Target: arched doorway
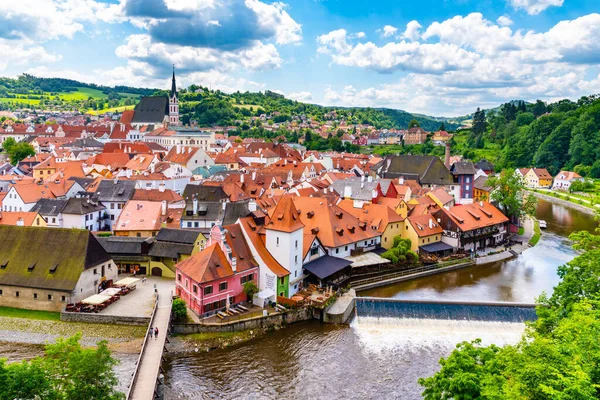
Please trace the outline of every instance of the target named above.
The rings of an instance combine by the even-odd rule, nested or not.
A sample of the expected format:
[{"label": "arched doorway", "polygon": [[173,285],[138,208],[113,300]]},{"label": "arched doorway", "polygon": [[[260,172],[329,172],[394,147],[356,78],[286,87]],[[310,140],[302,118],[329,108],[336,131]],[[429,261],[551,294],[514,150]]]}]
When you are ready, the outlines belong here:
[{"label": "arched doorway", "polygon": [[162,277],[162,269],[158,267],[153,267],[151,271],[151,275],[153,276]]}]

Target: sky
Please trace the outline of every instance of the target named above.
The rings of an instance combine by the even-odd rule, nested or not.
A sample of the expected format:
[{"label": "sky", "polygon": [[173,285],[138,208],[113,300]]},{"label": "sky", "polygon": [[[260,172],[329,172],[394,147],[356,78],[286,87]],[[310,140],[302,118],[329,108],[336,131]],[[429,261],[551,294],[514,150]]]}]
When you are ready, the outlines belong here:
[{"label": "sky", "polygon": [[257,0],[1,0],[0,5],[0,76],[15,77],[23,73],[44,77],[60,77],[107,85],[122,85],[169,89],[172,67],[174,63],[179,87],[197,84],[226,92],[271,90],[300,101],[326,105],[386,107],[437,116],[456,116],[471,113],[478,107],[490,108],[513,99],[554,101],[565,98],[573,99],[600,92],[600,4],[597,0],[285,0],[278,2]]}]

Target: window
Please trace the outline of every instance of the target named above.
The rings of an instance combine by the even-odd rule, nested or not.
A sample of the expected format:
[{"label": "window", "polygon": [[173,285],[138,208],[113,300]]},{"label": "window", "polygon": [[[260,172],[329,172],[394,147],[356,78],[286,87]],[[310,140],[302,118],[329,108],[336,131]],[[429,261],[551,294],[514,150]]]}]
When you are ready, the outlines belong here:
[{"label": "window", "polygon": [[204,287],[204,296],[209,295],[213,293],[213,286],[211,285],[212,286],[208,286]]},{"label": "window", "polygon": [[348,251],[348,246],[345,246],[345,251]]},{"label": "window", "polygon": [[295,243],[295,247],[297,250],[298,246],[298,240],[296,240]]},{"label": "window", "polygon": [[173,262],[177,262],[179,260],[175,257],[173,258],[172,259]]},{"label": "window", "polygon": [[387,237],[385,237],[384,240],[384,242],[387,242]]},{"label": "window", "polygon": [[61,300],[62,302],[66,302],[66,296],[61,296]]},{"label": "window", "polygon": [[430,238],[427,239],[428,243],[430,242]]},{"label": "window", "polygon": [[187,222],[187,227],[190,228],[192,227],[192,222]]},{"label": "window", "polygon": [[282,277],[280,279],[280,284],[283,285],[285,284],[285,279],[286,278]]},{"label": "window", "polygon": [[221,282],[219,285],[219,291],[222,291],[227,290],[227,282]]},{"label": "window", "polygon": [[470,177],[466,177],[466,183],[470,183]]},{"label": "window", "polygon": [[110,215],[110,218],[113,222],[115,218],[114,219],[114,215]]},{"label": "window", "polygon": [[336,248],[336,254],[340,253],[339,252],[339,248]]},{"label": "window", "polygon": [[19,297],[19,293],[20,295],[19,291],[16,291],[15,294],[16,297]]},{"label": "window", "polygon": [[54,216],[52,219],[52,223],[55,223],[56,222],[56,218]]},{"label": "window", "polygon": [[193,293],[196,294],[197,294],[197,285],[193,285],[192,290],[193,288]]},{"label": "window", "polygon": [[469,191],[470,189],[470,185],[466,185],[466,190]]},{"label": "window", "polygon": [[141,233],[139,232],[137,232],[136,235],[136,237],[141,237]]},{"label": "window", "polygon": [[297,277],[297,271],[294,271],[294,277]]},{"label": "window", "polygon": [[181,274],[178,274],[177,279],[180,283],[181,281]]},{"label": "window", "polygon": [[118,204],[118,209],[122,209],[123,208],[123,204],[121,203]]},{"label": "window", "polygon": [[280,239],[279,241],[279,237],[277,237],[276,240],[276,245],[279,245]]},{"label": "window", "polygon": [[96,275],[97,273],[97,269],[93,269],[93,274]]},{"label": "window", "polygon": [[298,261],[298,257],[296,254],[295,258],[295,262],[297,265]]},{"label": "window", "polygon": [[0,291],[0,297],[3,293],[2,289],[1,288]]},{"label": "window", "polygon": [[52,301],[53,297],[52,294],[48,294],[47,297],[48,301]]},{"label": "window", "polygon": [[313,247],[315,248],[311,248],[310,253],[311,256],[317,255],[319,252],[318,247]]},{"label": "window", "polygon": [[114,209],[115,207],[114,208],[115,204],[113,203],[110,204],[110,209]]}]

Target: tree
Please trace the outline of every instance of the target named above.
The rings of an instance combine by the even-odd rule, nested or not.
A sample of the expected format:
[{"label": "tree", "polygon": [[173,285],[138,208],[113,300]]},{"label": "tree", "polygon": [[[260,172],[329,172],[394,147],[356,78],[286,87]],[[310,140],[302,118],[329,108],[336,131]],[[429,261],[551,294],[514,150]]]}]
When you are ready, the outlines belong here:
[{"label": "tree", "polygon": [[445,124],[446,123],[442,122],[439,127],[438,130],[439,131],[445,131],[446,129]]},{"label": "tree", "polygon": [[485,112],[484,110],[480,110],[480,108],[477,108],[477,109],[473,116],[473,120],[472,131],[475,135],[479,135],[483,134],[486,130],[487,128],[487,124],[485,116]]},{"label": "tree", "polygon": [[382,253],[382,257],[388,259],[394,264],[399,264],[397,263],[416,261],[418,257],[415,252],[411,251],[411,239],[405,239],[400,236],[395,236],[393,244],[386,252]]},{"label": "tree", "polygon": [[17,143],[15,139],[11,137],[7,137],[2,144],[2,149],[8,153],[9,149],[15,146]]},{"label": "tree", "polygon": [[35,150],[31,144],[24,142],[19,142],[9,148],[7,152],[9,156],[10,162],[12,165],[16,165],[22,160],[27,157],[35,155]]},{"label": "tree", "polygon": [[499,176],[492,176],[488,178],[486,184],[492,188],[491,196],[491,200],[498,203],[504,214],[516,221],[526,214],[534,215],[537,204],[537,199],[531,194],[527,194],[521,177],[513,170],[505,169]]},{"label": "tree", "polygon": [[56,343],[47,345],[44,356],[6,366],[3,360],[0,360],[0,400],[17,399],[82,400],[110,400],[125,399],[123,393],[117,392],[115,388],[118,383],[113,367],[119,362],[111,357],[106,341],[98,342],[96,349],[83,349],[79,343],[81,337],[80,333],[66,339],[57,339]]},{"label": "tree", "polygon": [[172,311],[175,318],[181,320],[185,320],[187,317],[187,306],[184,300],[180,298],[177,298],[173,300],[172,307]]},{"label": "tree", "polygon": [[411,119],[408,125],[408,127],[409,129],[415,127],[420,127],[420,125],[419,121],[413,118],[414,119]]},{"label": "tree", "polygon": [[259,292],[259,288],[257,286],[254,281],[249,281],[244,283],[243,288],[244,293],[246,294],[248,299],[251,300],[255,294]]}]

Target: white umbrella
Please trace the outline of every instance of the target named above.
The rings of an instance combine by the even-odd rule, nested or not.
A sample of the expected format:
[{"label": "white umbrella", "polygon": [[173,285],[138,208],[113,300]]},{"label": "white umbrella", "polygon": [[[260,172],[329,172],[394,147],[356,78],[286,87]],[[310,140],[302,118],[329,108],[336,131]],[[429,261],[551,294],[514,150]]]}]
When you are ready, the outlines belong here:
[{"label": "white umbrella", "polygon": [[226,308],[227,310],[231,307],[230,306],[229,294],[227,295],[226,304]]}]

